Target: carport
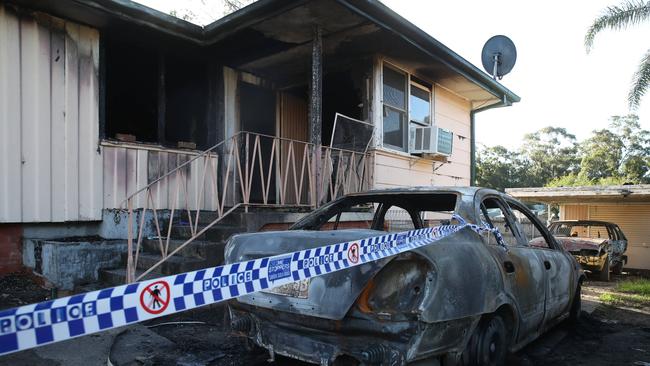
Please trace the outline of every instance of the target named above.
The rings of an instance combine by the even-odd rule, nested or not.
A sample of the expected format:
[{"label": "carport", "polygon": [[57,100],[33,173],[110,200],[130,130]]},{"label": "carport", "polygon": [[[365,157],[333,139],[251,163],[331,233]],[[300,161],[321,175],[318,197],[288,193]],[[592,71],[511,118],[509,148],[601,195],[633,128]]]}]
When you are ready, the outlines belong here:
[{"label": "carport", "polygon": [[624,185],[620,186],[599,186],[512,188],[506,189],[507,193],[522,201],[539,202],[559,206],[560,220],[579,220],[584,219],[614,222],[620,226],[628,240],[628,262],[625,268],[639,270],[650,271],[650,185]]}]

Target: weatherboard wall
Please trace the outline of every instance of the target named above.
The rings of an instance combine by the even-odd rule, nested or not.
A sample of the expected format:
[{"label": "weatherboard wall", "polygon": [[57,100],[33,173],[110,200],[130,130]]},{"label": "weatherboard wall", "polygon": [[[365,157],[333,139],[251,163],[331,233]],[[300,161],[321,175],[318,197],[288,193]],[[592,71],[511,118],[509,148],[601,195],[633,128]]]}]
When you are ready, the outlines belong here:
[{"label": "weatherboard wall", "polygon": [[442,163],[412,155],[383,148],[373,150],[374,170],[374,188],[392,188],[412,186],[448,186],[465,186],[470,185],[470,102],[462,98],[442,87],[435,85],[434,90],[434,125],[452,131],[454,135],[452,155],[448,159],[448,163]]},{"label": "weatherboard wall", "polygon": [[102,174],[99,148],[98,95],[99,33],[94,29],[40,14],[35,18],[16,14],[6,6],[0,4],[0,222],[51,222],[101,220]]}]

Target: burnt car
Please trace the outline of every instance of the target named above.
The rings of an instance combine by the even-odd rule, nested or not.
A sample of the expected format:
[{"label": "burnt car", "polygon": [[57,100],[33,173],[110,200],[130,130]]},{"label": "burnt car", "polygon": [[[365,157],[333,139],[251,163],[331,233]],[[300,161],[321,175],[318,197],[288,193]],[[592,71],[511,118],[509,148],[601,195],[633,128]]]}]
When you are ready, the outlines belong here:
[{"label": "burnt car", "polygon": [[610,270],[616,274],[620,274],[624,265],[627,261],[626,251],[628,243],[627,239],[618,225],[610,222],[591,220],[566,220],[553,222],[549,226],[549,231],[564,248],[573,255],[584,268],[598,275],[598,279],[605,281],[610,280]]},{"label": "burnt car", "polygon": [[[255,344],[269,350],[272,359],[276,354],[322,365],[403,365],[422,361],[431,364],[456,365],[503,365],[507,353],[516,351],[562,320],[569,318],[575,320],[580,314],[580,289],[584,274],[573,257],[562,249],[544,225],[522,204],[509,196],[493,190],[470,187],[425,187],[393,190],[381,190],[349,195],[333,201],[309,214],[286,231],[264,232],[237,235],[230,239],[225,250],[226,262],[231,263],[386,234],[450,223],[458,225],[456,214],[470,223],[499,229],[501,235],[464,228],[429,245],[401,254],[239,298],[229,303],[232,329],[246,336]],[[499,209],[504,219],[499,223],[493,222],[487,212]],[[534,230],[523,230],[522,220],[532,223]],[[535,239],[538,246],[529,245]]]}]

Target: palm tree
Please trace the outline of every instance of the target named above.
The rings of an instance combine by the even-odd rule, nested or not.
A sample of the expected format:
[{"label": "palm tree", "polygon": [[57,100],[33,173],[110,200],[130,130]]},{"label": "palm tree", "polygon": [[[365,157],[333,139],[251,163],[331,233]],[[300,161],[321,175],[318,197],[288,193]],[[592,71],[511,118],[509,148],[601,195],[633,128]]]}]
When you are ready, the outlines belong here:
[{"label": "palm tree", "polygon": [[[596,18],[586,34],[584,43],[588,53],[591,49],[596,35],[604,29],[620,30],[650,20],[650,1],[636,0],[625,0],[620,5],[607,7],[600,16]],[[632,85],[628,95],[628,101],[631,109],[636,109],[639,105],[642,97],[650,86],[650,48],[645,54],[641,60],[637,70],[633,76]]]}]

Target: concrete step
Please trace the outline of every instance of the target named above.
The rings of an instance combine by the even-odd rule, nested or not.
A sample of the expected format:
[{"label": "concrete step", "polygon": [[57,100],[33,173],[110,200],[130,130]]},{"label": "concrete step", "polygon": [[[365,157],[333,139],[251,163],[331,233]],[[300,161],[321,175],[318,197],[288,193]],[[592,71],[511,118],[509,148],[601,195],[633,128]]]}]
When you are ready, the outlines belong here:
[{"label": "concrete step", "polygon": [[[164,262],[157,267],[157,270],[164,275],[168,275],[192,271],[204,268],[215,266],[218,264],[216,258],[206,259],[201,259],[188,257],[172,256],[167,258]],[[140,270],[146,270],[150,268],[162,258],[160,255],[151,253],[140,253],[138,260],[137,266],[136,268]]]},{"label": "concrete step", "polygon": [[[175,256],[187,257],[192,258],[213,260],[219,263],[223,262],[225,242],[215,242],[195,240],[195,241],[189,243],[180,250]],[[142,243],[142,249],[144,253],[160,254],[160,245],[158,239],[145,239]],[[185,240],[173,239],[169,241],[168,251],[171,253],[183,244]],[[163,247],[167,241],[162,240]]]},{"label": "concrete step", "polygon": [[[103,288],[121,285],[126,283],[126,268],[122,267],[123,268],[105,269],[99,271],[99,278],[103,285],[104,284]],[[143,277],[143,280],[159,278],[164,276],[163,274],[155,270]],[[144,272],[143,270],[136,270],[136,278]]]},{"label": "concrete step", "polygon": [[[229,225],[216,224],[208,229],[208,230],[198,237],[197,240],[217,242],[225,241],[234,234],[247,231],[244,227]],[[188,239],[192,237],[192,232],[189,225],[177,225],[172,226],[171,235],[171,239]],[[197,232],[201,231],[203,227],[199,226]]]},{"label": "concrete step", "polygon": [[[199,214],[199,225],[207,225],[219,219],[219,224],[228,225],[238,225],[241,221],[240,212],[233,212],[221,218],[218,212],[212,211],[201,211]],[[181,219],[184,222],[189,222],[188,215],[187,211],[181,211],[176,217]],[[192,223],[196,218],[196,211],[190,211],[191,215]]]}]

